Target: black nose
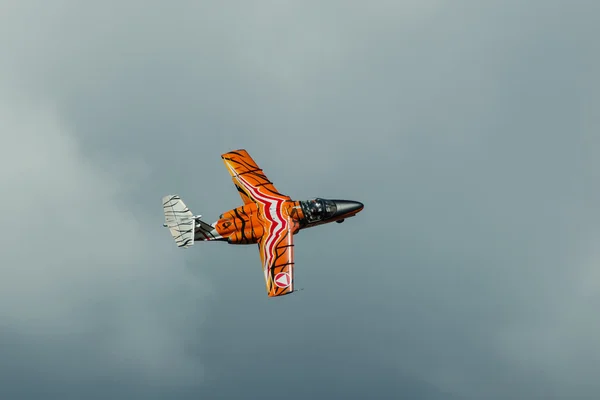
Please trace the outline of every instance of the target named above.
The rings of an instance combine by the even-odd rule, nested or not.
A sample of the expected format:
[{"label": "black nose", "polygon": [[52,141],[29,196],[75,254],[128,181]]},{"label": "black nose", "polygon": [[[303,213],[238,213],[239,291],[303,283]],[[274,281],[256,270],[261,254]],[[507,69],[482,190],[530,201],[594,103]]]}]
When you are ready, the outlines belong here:
[{"label": "black nose", "polygon": [[333,217],[334,218],[345,216],[349,214],[354,214],[362,210],[364,206],[361,202],[345,200],[333,200],[336,206],[336,211]]}]

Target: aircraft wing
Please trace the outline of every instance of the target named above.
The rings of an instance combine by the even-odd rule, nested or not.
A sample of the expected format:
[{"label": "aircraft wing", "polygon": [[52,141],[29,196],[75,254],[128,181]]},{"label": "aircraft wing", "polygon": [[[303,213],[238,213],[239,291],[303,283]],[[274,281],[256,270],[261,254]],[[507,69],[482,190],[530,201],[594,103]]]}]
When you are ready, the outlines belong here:
[{"label": "aircraft wing", "polygon": [[245,150],[241,149],[223,154],[222,158],[244,203],[256,203],[258,210],[258,217],[264,227],[264,232],[258,244],[264,273],[267,292],[270,297],[281,296],[293,292],[293,268],[294,264],[293,247],[293,234],[299,229],[298,222],[294,219],[288,217],[284,209],[284,203],[291,198],[280,193],[266,176],[261,169]]},{"label": "aircraft wing", "polygon": [[268,296],[273,297],[289,294],[294,291],[293,286],[294,271],[293,236],[294,230],[297,229],[296,222],[290,219],[286,219],[278,223],[272,223],[266,231],[258,245],[260,253]]},{"label": "aircraft wing", "polygon": [[278,203],[284,200],[290,200],[291,198],[280,193],[278,191],[262,170],[251,157],[246,150],[242,149],[222,154],[221,156],[245,205],[252,202],[263,204],[271,204]]}]

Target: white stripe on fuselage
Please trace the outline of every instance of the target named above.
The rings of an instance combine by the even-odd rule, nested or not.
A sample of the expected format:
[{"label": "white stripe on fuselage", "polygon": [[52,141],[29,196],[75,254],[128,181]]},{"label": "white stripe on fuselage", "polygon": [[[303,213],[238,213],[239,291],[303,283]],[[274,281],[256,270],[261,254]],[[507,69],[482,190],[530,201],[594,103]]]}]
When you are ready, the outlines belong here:
[{"label": "white stripe on fuselage", "polygon": [[265,275],[265,280],[267,280],[273,259],[273,249],[275,240],[287,226],[287,221],[284,221],[283,216],[283,204],[286,200],[275,197],[271,197],[261,192],[250,184],[233,169],[235,175],[245,188],[262,204],[265,211],[265,216],[270,222],[268,241],[264,244],[267,251],[265,262],[265,267],[264,271]]}]

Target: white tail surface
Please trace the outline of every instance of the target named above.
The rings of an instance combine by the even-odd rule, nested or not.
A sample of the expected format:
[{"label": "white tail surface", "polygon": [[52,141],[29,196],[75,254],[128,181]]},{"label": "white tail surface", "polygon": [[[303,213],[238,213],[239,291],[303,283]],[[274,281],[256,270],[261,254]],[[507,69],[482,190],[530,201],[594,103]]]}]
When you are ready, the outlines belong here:
[{"label": "white tail surface", "polygon": [[167,195],[162,198],[165,217],[165,222],[164,226],[168,227],[178,247],[186,248],[191,246],[197,241],[223,240],[223,237],[219,235],[213,226],[201,220],[199,215],[195,217],[178,195]]},{"label": "white tail surface", "polygon": [[188,248],[194,244],[195,228],[195,220],[194,216],[178,195],[167,195],[162,198],[165,218],[165,227],[169,228],[170,232],[178,247]]}]

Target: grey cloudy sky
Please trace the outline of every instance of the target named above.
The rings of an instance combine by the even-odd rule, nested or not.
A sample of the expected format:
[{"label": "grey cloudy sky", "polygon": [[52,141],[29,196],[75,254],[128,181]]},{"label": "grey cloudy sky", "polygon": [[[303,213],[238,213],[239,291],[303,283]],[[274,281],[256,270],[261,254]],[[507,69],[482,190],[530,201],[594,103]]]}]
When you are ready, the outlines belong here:
[{"label": "grey cloudy sky", "polygon": [[[2,186],[0,308],[0,397],[8,399],[245,398],[317,398],[335,395],[347,398],[474,399],[597,399],[600,395],[600,303],[598,182],[600,167],[600,63],[598,2],[594,1],[350,1],[172,1],[20,1],[0,0],[0,174]],[[178,192],[193,210],[211,220],[241,202],[218,155],[246,147],[280,190],[299,200],[315,196],[361,200],[367,208],[356,218],[296,235],[296,285],[304,291],[275,300],[266,297],[257,248],[202,242],[188,250],[178,250],[164,228],[160,197]]]}]

